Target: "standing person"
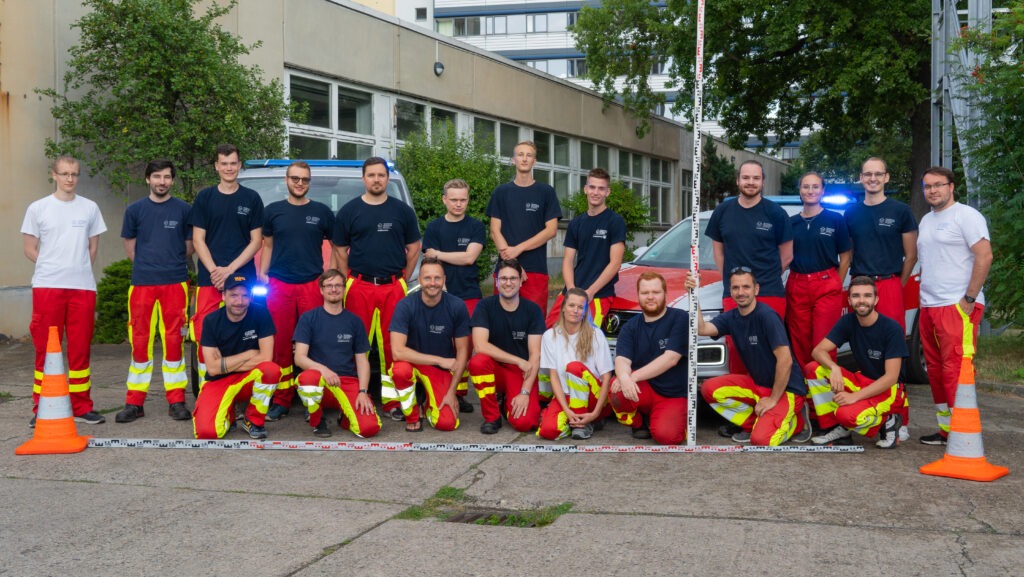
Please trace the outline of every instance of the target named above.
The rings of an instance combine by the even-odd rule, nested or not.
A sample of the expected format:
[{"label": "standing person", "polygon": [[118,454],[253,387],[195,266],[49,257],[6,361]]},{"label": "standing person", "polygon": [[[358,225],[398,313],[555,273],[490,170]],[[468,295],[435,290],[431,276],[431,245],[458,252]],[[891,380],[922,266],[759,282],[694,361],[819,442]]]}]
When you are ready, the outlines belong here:
[{"label": "standing person", "polygon": [[538,436],[551,440],[564,438],[571,434],[573,439],[589,439],[597,427],[603,427],[603,419],[609,412],[606,406],[610,379],[614,368],[608,344],[604,334],[589,323],[585,317],[589,294],[578,286],[568,290],[559,308],[560,315],[557,322],[542,335],[540,370],[548,372],[554,398],[542,412]]},{"label": "standing person", "polygon": [[220,438],[234,428],[235,399],[249,400],[242,423],[243,429],[254,439],[266,439],[265,418],[274,390],[281,377],[280,368],[272,361],[275,327],[265,307],[251,302],[251,278],[235,274],[224,279],[223,306],[205,317],[201,344],[204,356],[208,360],[207,379],[196,400],[193,419],[195,438],[205,439]]},{"label": "standing person", "polygon": [[[74,157],[63,155],[55,159],[50,172],[56,187],[53,193],[30,204],[26,212],[21,229],[24,255],[35,265],[32,280],[32,319],[29,327],[35,349],[33,396],[33,413],[37,412],[42,381],[49,327],[57,326],[61,335],[67,334],[68,379],[71,403],[75,421],[91,424],[103,424],[106,418],[94,411],[91,395],[90,346],[94,330],[96,295],[96,283],[91,269],[97,255],[99,235],[107,230],[97,203],[75,193],[80,173],[80,163]],[[35,427],[35,419],[33,415],[29,425]]]},{"label": "standing person", "polygon": [[[257,192],[239,184],[237,179],[241,164],[239,150],[232,144],[223,144],[217,146],[215,168],[221,181],[217,184],[202,190],[197,194],[192,211],[193,239],[194,249],[199,261],[197,272],[198,287],[195,310],[191,321],[192,341],[201,343],[204,318],[221,306],[224,283],[227,278],[236,274],[255,280],[257,273],[253,259],[262,242],[263,204]],[[205,380],[206,365],[201,346],[198,355],[198,372],[201,380]]]},{"label": "standing person", "polygon": [[184,337],[187,331],[188,275],[186,261],[192,254],[191,232],[188,225],[191,209],[189,204],[170,194],[176,172],[173,163],[167,160],[156,160],[148,163],[144,173],[150,195],[129,205],[125,213],[121,232],[127,257],[132,261],[132,279],[128,294],[129,338],[132,348],[132,359],[129,370],[125,408],[114,417],[117,423],[128,423],[144,416],[144,403],[152,377],[154,339],[159,336],[162,346],[162,374],[169,415],[175,420],[188,420],[192,416],[185,404],[185,390],[187,383],[184,360]]},{"label": "standing person", "polygon": [[632,437],[638,439],[652,438],[659,444],[676,445],[681,444],[686,435],[688,402],[688,374],[689,315],[681,309],[667,308],[666,296],[667,286],[665,279],[656,272],[644,272],[637,280],[638,299],[643,313],[630,319],[620,331],[614,364],[616,376],[611,385],[611,403],[619,422],[632,428]]},{"label": "standing person", "polygon": [[[586,212],[575,217],[570,222],[565,234],[562,270],[566,290],[576,287],[583,289],[588,297],[588,314],[596,326],[600,327],[615,295],[615,288],[625,249],[626,227],[624,219],[606,206],[606,202],[610,192],[610,175],[603,168],[594,168],[589,172],[584,190],[588,204]],[[556,298],[546,322],[549,328],[559,320],[563,294]]]},{"label": "standing person", "polygon": [[505,259],[498,262],[498,293],[482,300],[477,307],[471,321],[473,342],[476,353],[469,362],[469,372],[480,399],[481,410],[484,422],[481,426],[482,434],[495,434],[501,429],[502,408],[509,423],[517,431],[526,432],[537,426],[540,420],[539,389],[535,386],[539,370],[542,336],[544,332],[544,317],[538,306],[520,295],[520,287],[524,279],[523,268],[516,259]]},{"label": "standing person", "polygon": [[[548,286],[546,243],[556,236],[561,210],[555,191],[550,185],[537,182],[533,176],[533,168],[536,161],[537,146],[531,141],[522,141],[514,147],[514,162],[516,173],[513,181],[498,186],[492,193],[486,212],[490,220],[491,237],[499,253],[499,260],[517,259],[521,263],[526,275],[521,288],[522,297],[538,305],[543,316],[547,310]],[[496,280],[495,288],[500,289]]]},{"label": "standing person", "polygon": [[276,327],[274,361],[282,370],[282,377],[267,415],[267,420],[275,421],[287,415],[294,396],[294,377],[292,337],[298,318],[305,312],[322,305],[324,301],[316,281],[324,269],[322,246],[325,240],[330,240],[334,225],[334,215],[327,205],[308,198],[312,171],[306,162],[296,160],[287,169],[285,179],[288,196],[267,206],[264,214],[263,235],[263,249],[259,266],[259,280],[268,284],[266,304]]},{"label": "standing person", "polygon": [[363,162],[362,175],[365,193],[343,205],[338,212],[332,238],[334,263],[347,279],[345,307],[361,319],[371,342],[376,339],[380,359],[381,395],[384,412],[397,421],[405,421],[405,416],[399,405],[398,396],[389,373],[392,361],[389,327],[395,306],[405,295],[407,290],[406,279],[410,278],[420,254],[420,233],[415,213],[409,206],[387,194],[389,168],[384,158],[372,157]]},{"label": "standing person", "polygon": [[369,393],[370,365],[367,356],[370,346],[362,321],[344,307],[346,278],[338,269],[329,269],[320,275],[318,282],[323,298],[323,305],[305,312],[300,318],[294,332],[295,352],[295,363],[302,371],[297,378],[299,395],[309,414],[309,422],[316,437],[331,437],[331,432],[323,416],[324,390],[329,391],[340,409],[339,424],[361,438],[373,437],[381,430],[381,422]]},{"label": "standing person", "polygon": [[985,219],[977,210],[954,200],[954,174],[945,167],[931,167],[923,174],[923,193],[932,210],[922,218],[917,246],[921,261],[920,314],[920,331],[931,389],[936,407],[939,431],[920,438],[923,444],[942,445],[946,443],[962,365],[974,356],[979,326],[984,314],[985,301],[982,289],[988,275],[993,257],[989,233]]},{"label": "standing person", "polygon": [[[895,321],[876,312],[875,306],[878,301],[874,281],[868,277],[860,276],[851,281],[849,289],[849,304],[852,312],[842,316],[826,337],[816,345],[812,352],[814,360],[803,369],[823,433],[810,439],[816,445],[852,445],[851,430],[868,437],[878,435],[877,446],[886,449],[895,448],[899,443],[899,429],[902,419],[896,411],[903,406],[904,389],[899,381],[903,359],[909,355],[903,332]],[[834,350],[848,342],[858,371],[852,372],[842,368],[835,362]]]},{"label": "standing person", "polygon": [[[487,240],[484,224],[467,214],[470,190],[467,183],[461,179],[452,179],[445,184],[442,199],[447,213],[427,224],[423,237],[423,252],[425,257],[438,259],[442,262],[446,279],[445,291],[464,300],[470,318],[482,296],[479,279],[477,261]],[[456,396],[460,412],[473,413],[473,406],[465,398],[468,391],[468,372],[459,382]],[[469,355],[472,355],[472,343],[469,343]]]},{"label": "standing person", "polygon": [[395,308],[390,327],[391,346],[395,361],[392,366],[392,374],[406,420],[406,431],[419,432],[424,429],[416,399],[416,383],[423,385],[427,397],[425,405],[426,418],[434,428],[444,431],[454,431],[459,425],[459,405],[456,399],[456,392],[469,358],[470,318],[464,302],[458,297],[443,290],[446,278],[441,260],[427,256],[420,265],[419,276],[420,291],[401,300]]},{"label": "standing person", "polygon": [[[700,389],[703,397],[719,415],[742,430],[732,436],[733,442],[775,446],[789,441],[804,442],[810,439],[809,411],[805,402],[807,390],[800,368],[796,366],[782,321],[776,313],[758,300],[759,285],[753,273],[746,266],[731,270],[729,277],[730,291],[738,307],[724,312],[706,323],[697,308],[698,330],[699,335],[715,338],[725,335],[733,335],[739,355],[750,374],[728,374],[706,380]],[[698,286],[699,280],[689,276],[685,284],[689,289]]]},{"label": "standing person", "polygon": [[799,366],[803,367],[812,360],[811,351],[828,333],[842,315],[843,282],[850,265],[851,243],[844,218],[839,213],[822,208],[821,203],[825,188],[822,177],[818,173],[808,172],[799,179],[799,192],[803,205],[801,212],[791,218],[793,237],[793,257],[786,286],[786,327],[790,337],[793,354]]}]

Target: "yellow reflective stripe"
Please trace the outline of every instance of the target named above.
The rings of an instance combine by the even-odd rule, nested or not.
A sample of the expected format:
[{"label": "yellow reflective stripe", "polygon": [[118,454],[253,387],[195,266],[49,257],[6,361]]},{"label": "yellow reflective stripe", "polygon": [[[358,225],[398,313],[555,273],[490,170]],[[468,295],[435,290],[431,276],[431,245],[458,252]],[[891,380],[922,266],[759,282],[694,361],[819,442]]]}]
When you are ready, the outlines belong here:
[{"label": "yellow reflective stripe", "polygon": [[[557,417],[556,426],[559,433],[554,440],[560,440],[569,436],[571,432],[568,423],[568,415],[563,411],[559,411]],[[535,433],[537,437],[541,437],[540,428],[539,426]]]},{"label": "yellow reflective stripe", "polygon": [[[746,422],[753,413],[753,408],[760,397],[752,391],[742,387],[732,386],[724,386],[715,390],[713,395],[714,401],[710,405],[717,413],[730,422],[738,426]],[[751,403],[745,403],[732,397],[750,399]]]},{"label": "yellow reflective stripe", "polygon": [[962,345],[964,358],[973,358],[975,351],[975,345],[973,335],[973,330],[974,326],[969,316],[960,307],[958,302],[955,307],[961,318],[962,324]]},{"label": "yellow reflective stripe", "polygon": [[795,411],[795,396],[789,392],[785,392],[785,399],[788,403],[788,410],[779,427],[771,436],[769,440],[769,446],[778,446],[790,439],[795,431],[797,423],[797,417]]},{"label": "yellow reflective stripe", "polygon": [[863,435],[872,428],[878,425],[882,424],[887,414],[891,413],[897,398],[899,389],[899,385],[893,385],[890,389],[888,397],[873,407],[868,407],[856,416],[855,425],[851,430]]},{"label": "yellow reflective stripe", "polygon": [[321,377],[318,385],[298,385],[297,390],[301,401],[311,415],[315,413],[320,407],[322,400],[324,389],[326,385],[326,381]]},{"label": "yellow reflective stripe", "polygon": [[69,383],[69,393],[79,393],[88,392],[91,387],[91,381],[85,381],[87,382],[77,384]]},{"label": "yellow reflective stripe", "polygon": [[381,313],[380,309],[374,309],[371,320],[371,325],[368,334],[369,341],[372,347],[375,341],[377,346],[378,356],[382,378],[390,378],[385,376],[390,374],[386,365],[387,361],[384,352],[384,344],[383,331],[381,325]]},{"label": "yellow reflective stripe", "polygon": [[90,378],[91,372],[89,368],[81,370],[72,370],[68,372],[68,379],[75,379]]},{"label": "yellow reflective stripe", "polygon": [[[362,438],[363,436],[355,408],[352,405],[342,389],[338,387],[327,385],[325,381],[321,378],[321,384],[325,385],[325,388],[331,392],[337,400],[342,412],[347,420],[349,425],[349,430],[354,434]],[[374,413],[379,428],[381,425],[380,415],[375,412]]]},{"label": "yellow reflective stripe", "polygon": [[949,433],[951,426],[951,417],[952,413],[947,403],[936,404],[936,416],[938,425],[941,431]]},{"label": "yellow reflective stripe", "polygon": [[604,300],[603,298],[596,298],[592,301],[593,319],[594,323],[598,328],[602,327],[604,316],[602,304]]},{"label": "yellow reflective stripe", "polygon": [[613,412],[614,412],[619,423],[624,424],[622,425],[632,426],[635,417],[636,411],[628,412],[621,412],[614,410],[613,406]]}]

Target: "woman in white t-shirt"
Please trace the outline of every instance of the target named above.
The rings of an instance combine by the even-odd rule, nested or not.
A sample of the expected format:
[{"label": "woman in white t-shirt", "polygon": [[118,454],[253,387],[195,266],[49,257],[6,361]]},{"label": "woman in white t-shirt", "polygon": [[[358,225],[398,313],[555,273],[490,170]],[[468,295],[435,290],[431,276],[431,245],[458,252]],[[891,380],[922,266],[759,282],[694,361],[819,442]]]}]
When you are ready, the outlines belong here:
[{"label": "woman in white t-shirt", "polygon": [[567,290],[557,323],[543,334],[540,369],[549,375],[553,398],[543,412],[537,435],[548,440],[562,439],[571,434],[574,439],[587,439],[611,412],[607,404],[609,382],[614,368],[608,344],[600,330],[584,320],[588,318],[585,311],[588,300],[587,293],[578,287]]}]

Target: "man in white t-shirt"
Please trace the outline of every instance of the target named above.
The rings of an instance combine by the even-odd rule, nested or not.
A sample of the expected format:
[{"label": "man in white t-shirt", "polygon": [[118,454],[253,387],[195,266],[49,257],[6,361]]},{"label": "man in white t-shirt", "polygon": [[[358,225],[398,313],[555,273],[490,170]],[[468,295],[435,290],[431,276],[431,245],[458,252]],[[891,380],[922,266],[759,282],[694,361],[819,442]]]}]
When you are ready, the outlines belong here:
[{"label": "man in white t-shirt", "polygon": [[920,438],[921,443],[932,445],[945,445],[950,426],[951,410],[955,400],[962,363],[969,362],[974,355],[979,325],[983,316],[985,300],[982,290],[993,259],[989,233],[985,219],[976,209],[954,201],[954,173],[945,167],[930,167],[922,176],[923,192],[931,210],[920,222],[917,246],[921,268],[920,304],[920,332],[940,431]]},{"label": "man in white t-shirt", "polygon": [[[70,156],[60,156],[53,162],[52,175],[56,188],[54,193],[34,202],[28,208],[21,228],[25,256],[36,265],[32,280],[33,309],[30,330],[35,348],[35,365],[33,395],[33,412],[37,410],[41,387],[49,326],[57,326],[61,334],[67,333],[68,380],[74,421],[92,424],[104,423],[106,418],[94,411],[91,398],[90,345],[93,336],[96,298],[96,284],[92,269],[98,251],[98,236],[107,229],[97,204],[74,193],[81,169],[78,160]],[[35,427],[34,416],[29,425]]]}]

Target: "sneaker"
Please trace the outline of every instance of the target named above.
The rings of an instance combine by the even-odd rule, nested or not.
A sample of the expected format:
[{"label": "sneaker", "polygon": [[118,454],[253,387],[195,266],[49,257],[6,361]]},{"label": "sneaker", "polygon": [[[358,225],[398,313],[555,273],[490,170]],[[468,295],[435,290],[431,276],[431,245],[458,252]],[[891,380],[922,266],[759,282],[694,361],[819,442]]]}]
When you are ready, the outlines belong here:
[{"label": "sneaker", "polygon": [[594,426],[590,423],[586,423],[583,427],[577,428],[573,428],[571,435],[573,439],[578,440],[585,440],[591,438],[594,430]]},{"label": "sneaker", "polygon": [[899,443],[899,432],[902,422],[901,416],[893,413],[887,419],[881,428],[876,442],[876,446],[882,449],[893,449],[897,447]]},{"label": "sneaker", "polygon": [[938,446],[947,445],[947,436],[940,432],[935,433],[927,436],[923,436],[919,439],[922,444]]},{"label": "sneaker", "polygon": [[90,412],[80,415],[74,417],[74,421],[83,423],[92,424],[100,424],[105,423],[106,420],[105,417],[94,411],[90,411]]},{"label": "sneaker", "polygon": [[173,403],[169,406],[168,415],[174,420],[181,421],[191,419],[191,412],[186,407],[184,402],[179,402],[177,403]]},{"label": "sneaker", "polygon": [[317,437],[324,438],[331,437],[332,433],[329,428],[326,419],[321,419],[320,423],[313,429],[313,434]]},{"label": "sneaker", "polygon": [[900,442],[906,442],[910,440],[910,434],[907,425],[900,426],[899,432]]},{"label": "sneaker", "polygon": [[501,421],[502,420],[498,419],[494,421],[486,421],[481,425],[480,430],[482,434],[486,434],[488,435],[497,433],[500,429],[502,425]]},{"label": "sneaker", "polygon": [[792,440],[797,443],[805,443],[809,441],[813,434],[813,428],[810,419],[810,414],[809,403],[805,402],[802,409],[803,429],[792,437]]},{"label": "sneaker", "polygon": [[749,431],[740,430],[740,431],[736,433],[731,436],[731,440],[736,443],[745,444],[750,443],[751,435]]},{"label": "sneaker", "polygon": [[34,430],[36,423],[36,416],[34,415],[31,419],[29,423],[30,428],[33,428]]},{"label": "sneaker", "polygon": [[811,438],[811,442],[815,445],[827,445],[840,444],[836,442],[838,441],[846,439],[851,439],[852,432],[841,425],[837,425],[824,434]]},{"label": "sneaker", "polygon": [[289,408],[278,404],[272,404],[267,413],[265,417],[267,421],[277,421],[289,414]]},{"label": "sneaker", "polygon": [[726,438],[730,438],[737,433],[742,431],[742,427],[739,426],[732,423],[727,423],[720,426],[717,431],[718,435]]},{"label": "sneaker", "polygon": [[241,426],[248,433],[250,438],[255,439],[267,439],[267,432],[265,427],[256,425],[246,418],[243,418]]},{"label": "sneaker", "polygon": [[637,428],[633,428],[631,432],[632,438],[641,440],[650,439],[651,435],[649,427],[645,422],[644,424]]},{"label": "sneaker", "polygon": [[237,421],[231,421],[229,424],[227,431],[228,434],[232,433],[236,431],[237,431],[238,427]]},{"label": "sneaker", "polygon": [[591,423],[594,432],[602,431],[604,429],[605,425],[606,418],[600,417]]},{"label": "sneaker", "polygon": [[457,396],[457,399],[460,413],[473,413],[474,409],[473,405],[466,400],[464,396]]},{"label": "sneaker", "polygon": [[129,423],[134,421],[139,418],[144,417],[144,413],[143,406],[139,405],[126,404],[124,409],[115,415],[115,422],[120,423]]},{"label": "sneaker", "polygon": [[405,416],[401,408],[396,407],[387,412],[387,414],[393,421],[404,422],[405,420]]}]

